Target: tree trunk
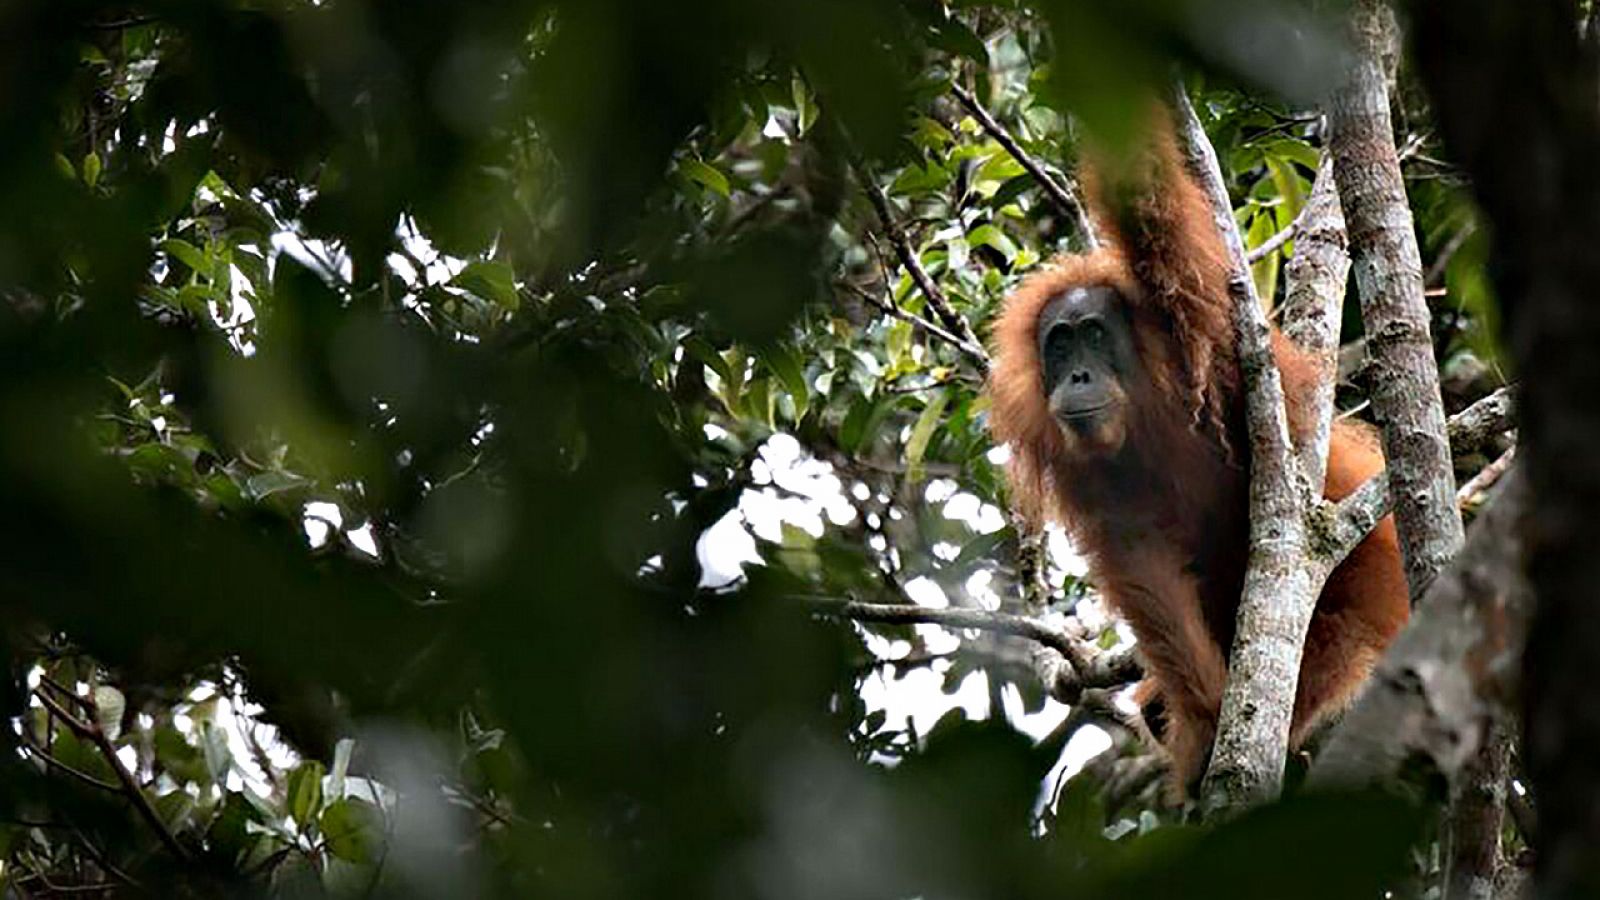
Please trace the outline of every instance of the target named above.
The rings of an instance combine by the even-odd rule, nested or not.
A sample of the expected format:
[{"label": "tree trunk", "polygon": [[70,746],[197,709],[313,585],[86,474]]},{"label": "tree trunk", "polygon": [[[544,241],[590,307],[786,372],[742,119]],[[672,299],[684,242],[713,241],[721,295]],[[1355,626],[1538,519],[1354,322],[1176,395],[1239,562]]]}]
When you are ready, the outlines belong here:
[{"label": "tree trunk", "polygon": [[1387,7],[1379,0],[1358,0],[1352,12],[1357,54],[1349,81],[1334,95],[1329,112],[1334,169],[1347,226],[1373,370],[1372,407],[1382,429],[1391,492],[1408,581],[1414,603],[1440,569],[1454,557],[1463,540],[1432,340],[1419,252],[1393,138],[1382,53],[1394,42],[1394,25]]},{"label": "tree trunk", "polygon": [[1594,361],[1600,342],[1600,251],[1600,94],[1594,50],[1579,45],[1573,4],[1550,1],[1508,4],[1484,0],[1423,0],[1414,4],[1416,50],[1450,152],[1469,172],[1478,201],[1493,225],[1493,275],[1524,393],[1519,401],[1520,463],[1530,478],[1533,514],[1528,522],[1529,572],[1537,602],[1523,667],[1524,757],[1539,815],[1535,884],[1540,897],[1600,897],[1600,706],[1594,693],[1600,681],[1600,548],[1594,519],[1600,506],[1600,368]]}]

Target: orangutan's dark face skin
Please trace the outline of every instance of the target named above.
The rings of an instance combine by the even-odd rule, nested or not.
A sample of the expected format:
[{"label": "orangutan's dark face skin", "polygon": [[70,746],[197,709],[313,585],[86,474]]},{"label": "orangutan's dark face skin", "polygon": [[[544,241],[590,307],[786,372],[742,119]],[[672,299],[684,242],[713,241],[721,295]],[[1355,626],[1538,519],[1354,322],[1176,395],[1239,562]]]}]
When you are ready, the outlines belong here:
[{"label": "orangutan's dark face skin", "polygon": [[1120,450],[1126,438],[1127,384],[1140,365],[1122,298],[1109,286],[1096,285],[1070,288],[1043,308],[1038,325],[1039,354],[1049,409],[1073,451],[1087,455],[1111,455]]}]

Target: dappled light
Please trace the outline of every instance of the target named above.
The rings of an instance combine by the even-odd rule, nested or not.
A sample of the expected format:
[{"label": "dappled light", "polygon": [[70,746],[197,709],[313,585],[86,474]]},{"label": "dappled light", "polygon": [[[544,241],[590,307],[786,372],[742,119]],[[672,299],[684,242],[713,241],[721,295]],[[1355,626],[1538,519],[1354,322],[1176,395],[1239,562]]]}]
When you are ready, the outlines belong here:
[{"label": "dappled light", "polygon": [[[141,897],[1446,897],[1463,784],[1498,789],[1491,868],[1518,885],[1533,856],[1538,779],[1507,738],[1527,613],[1518,584],[1452,574],[1461,521],[1487,515],[1541,417],[1519,424],[1507,383],[1528,365],[1493,261],[1501,225],[1458,163],[1459,118],[1444,135],[1408,51],[1351,26],[1379,6],[1258,0],[812,0],[127,3],[27,0],[0,7],[0,649],[0,898]],[[1222,673],[1243,583],[1272,541],[1248,542],[1256,447],[1227,299],[1248,286],[1260,317],[1299,342],[1312,292],[1332,338],[1304,377],[1328,402],[1288,400],[1298,445],[1317,416],[1381,474],[1340,507],[1297,492],[1304,576],[1395,510],[1412,592],[1454,592],[1440,644],[1472,651],[1386,663],[1375,639],[1341,662],[1385,686],[1420,684],[1429,713],[1383,720],[1387,749],[1330,756],[1415,763],[1324,786],[1315,768],[1356,700],[1352,686],[1267,761],[1271,795],[1210,807],[1172,781],[1213,759],[1209,743],[1173,766],[1176,716],[1151,689],[1175,652],[1125,601],[1204,581],[1234,594],[1185,606]],[[1091,251],[1142,306],[1127,345],[1155,374],[1171,440],[1145,447],[1145,480],[1099,484],[1114,534],[1069,514],[1059,445],[1079,408],[1009,432],[1001,312],[1029,278]],[[1192,101],[1201,141],[1216,152],[1219,199],[1181,227],[1130,240],[1132,174],[1149,165],[1151,112]],[[1393,108],[1387,154],[1360,156],[1399,185],[1369,219],[1332,156],[1356,112]],[[1392,435],[1396,346],[1436,367],[1430,432]],[[1417,474],[1402,451],[1429,442],[1431,499],[1456,513],[1455,543],[1416,524],[1417,491],[1384,488],[1380,437],[1400,478]],[[1151,280],[1151,258],[1191,228],[1238,232],[1241,253]],[[1373,244],[1374,220],[1413,235],[1410,320],[1370,294],[1400,276]],[[1164,580],[1106,565],[1114,554],[1158,556],[1181,529],[1194,543],[1238,547],[1237,557],[1167,554]],[[1215,274],[1213,333],[1199,346],[1190,280]],[[1296,703],[1295,660],[1244,719]],[[1350,102],[1351,76],[1390,60],[1379,101]],[[1502,754],[1491,777],[1440,761],[1480,747]],[[1187,437],[1222,430],[1201,467]],[[1280,638],[1239,626],[1243,650]]]}]

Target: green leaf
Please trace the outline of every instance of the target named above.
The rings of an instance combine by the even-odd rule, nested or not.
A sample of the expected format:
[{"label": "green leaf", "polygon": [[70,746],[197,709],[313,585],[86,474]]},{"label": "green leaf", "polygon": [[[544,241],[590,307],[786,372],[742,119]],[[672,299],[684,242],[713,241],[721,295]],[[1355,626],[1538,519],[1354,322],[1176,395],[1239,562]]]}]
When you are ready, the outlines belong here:
[{"label": "green leaf", "polygon": [[682,340],[681,345],[687,355],[709,367],[724,381],[729,381],[732,377],[728,362],[711,344],[698,334],[692,334]]},{"label": "green leaf", "polygon": [[170,829],[176,831],[184,828],[195,809],[195,802],[193,797],[181,788],[156,797],[152,805],[161,821]]},{"label": "green leaf", "polygon": [[1289,139],[1282,139],[1273,142],[1265,148],[1278,157],[1300,164],[1308,170],[1313,172],[1317,171],[1320,165],[1319,151],[1304,141]]},{"label": "green leaf", "polygon": [[1016,244],[997,227],[992,224],[983,224],[968,234],[968,241],[975,246],[987,246],[999,253],[1005,258],[1008,264],[1016,258],[1018,251]]},{"label": "green leaf", "polygon": [[1304,178],[1285,160],[1268,155],[1266,162],[1274,185],[1286,208],[1285,215],[1291,220],[1300,213],[1306,201],[1309,188]]},{"label": "green leaf", "polygon": [[163,241],[158,245],[159,249],[182,262],[186,266],[198,274],[209,277],[211,273],[211,266],[203,252],[183,239],[172,238]]},{"label": "green leaf", "polygon": [[1010,154],[1003,152],[996,152],[987,159],[979,168],[974,177],[975,181],[1005,182],[1013,178],[1027,174],[1026,169],[1014,158]]},{"label": "green leaf", "polygon": [[930,163],[925,166],[913,164],[908,166],[897,175],[888,188],[888,193],[897,196],[919,196],[937,193],[944,190],[951,183],[953,176],[949,170],[935,163]]},{"label": "green leaf", "polygon": [[803,366],[797,353],[790,347],[783,345],[775,345],[763,352],[762,356],[767,367],[778,379],[784,389],[794,401],[796,419],[802,418],[809,405],[809,388],[805,378]]},{"label": "green leaf", "polygon": [[964,57],[983,67],[987,67],[990,61],[987,48],[983,41],[963,23],[955,17],[949,17],[938,23],[932,30],[932,44],[955,56]]},{"label": "green leaf", "polygon": [[63,154],[59,152],[55,154],[55,163],[59,172],[69,179],[75,180],[77,176],[76,170],[70,160]]},{"label": "green leaf", "polygon": [[1028,174],[1021,174],[1006,180],[989,199],[990,207],[1002,207],[1012,202],[1028,190],[1037,186],[1032,176]]},{"label": "green leaf", "polygon": [[743,404],[745,413],[748,417],[759,421],[771,428],[776,428],[773,419],[773,399],[769,390],[770,383],[768,378],[760,377],[749,380],[743,392]]},{"label": "green leaf", "polygon": [[1001,545],[1011,534],[1010,529],[1003,528],[988,534],[981,534],[966,543],[954,561],[950,564],[952,568],[959,570],[983,560],[991,559],[996,556]]},{"label": "green leaf", "polygon": [[724,378],[723,390],[725,403],[731,411],[737,408],[740,396],[744,390],[744,382],[747,372],[747,359],[744,353],[737,348],[730,348],[721,355],[725,364],[725,372],[719,372]]},{"label": "green leaf", "polygon": [[912,346],[913,330],[909,322],[897,319],[890,323],[885,333],[885,348],[891,371],[899,371],[905,361],[909,358]]},{"label": "green leaf", "polygon": [[509,264],[493,261],[477,261],[467,265],[461,272],[452,279],[452,284],[496,305],[507,311],[514,311],[519,305],[514,273]]},{"label": "green leaf", "polygon": [[225,784],[227,775],[231,772],[233,761],[226,734],[222,729],[207,723],[202,730],[202,750],[207,769],[214,783],[220,785]]},{"label": "green leaf", "polygon": [[287,782],[287,800],[288,810],[293,820],[303,827],[315,820],[322,807],[324,767],[320,761],[308,760],[303,762],[292,771]]},{"label": "green leaf", "polygon": [[938,426],[949,397],[948,391],[941,391],[934,394],[921,413],[906,444],[905,457],[908,468],[905,481],[910,485],[914,485],[921,481],[924,475],[923,462],[926,451]]},{"label": "green leaf", "polygon": [[168,724],[155,728],[152,742],[160,767],[181,783],[185,781],[202,781],[206,775],[203,760],[200,753],[176,728]]},{"label": "green leaf", "polygon": [[102,161],[96,152],[90,152],[83,159],[82,166],[83,180],[91,189],[97,185],[102,169]]},{"label": "green leaf", "polygon": [[880,401],[866,396],[857,396],[840,426],[838,439],[842,450],[853,453],[860,449],[864,438],[869,436],[869,423],[875,420],[874,412]]},{"label": "green leaf", "polygon": [[189,313],[196,318],[203,320],[208,317],[210,302],[215,298],[215,294],[210,287],[199,284],[191,284],[183,286],[177,293],[175,298],[178,308]]},{"label": "green leaf", "polygon": [[351,863],[370,864],[376,861],[384,839],[382,814],[372,803],[355,798],[343,798],[330,803],[320,816],[319,824],[329,851],[335,856]]},{"label": "green leaf", "polygon": [[955,141],[954,135],[941,122],[925,116],[919,116],[916,120],[911,138],[918,146],[931,151],[941,151]]},{"label": "green leaf", "polygon": [[809,89],[805,83],[799,76],[792,78],[791,87],[791,92],[797,116],[797,128],[800,136],[804,137],[816,120],[818,111],[817,107]]},{"label": "green leaf", "polygon": [[269,471],[250,476],[245,483],[245,490],[250,499],[259,501],[273,495],[307,486],[311,483],[308,479],[290,472],[278,471]]},{"label": "green leaf", "polygon": [[728,180],[724,174],[713,166],[697,159],[686,159],[680,165],[680,170],[686,177],[725,198],[730,195],[730,186]]},{"label": "green leaf", "polygon": [[245,863],[259,843],[267,839],[258,832],[266,823],[243,793],[228,791],[225,796],[216,814],[207,829],[207,840],[209,847],[237,865]]}]

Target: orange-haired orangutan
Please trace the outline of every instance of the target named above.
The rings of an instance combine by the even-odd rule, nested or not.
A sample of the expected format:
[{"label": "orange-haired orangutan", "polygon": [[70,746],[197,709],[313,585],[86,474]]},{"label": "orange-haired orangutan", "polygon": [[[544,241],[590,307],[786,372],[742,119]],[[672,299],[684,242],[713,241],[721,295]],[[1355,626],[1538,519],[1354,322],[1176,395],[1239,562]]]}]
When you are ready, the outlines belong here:
[{"label": "orange-haired orangutan", "polygon": [[[992,431],[1012,448],[1011,485],[1019,510],[1031,520],[1060,520],[1090,562],[1092,578],[1113,608],[1129,622],[1139,641],[1148,676],[1137,694],[1153,731],[1171,753],[1174,785],[1181,791],[1202,773],[1214,737],[1247,559],[1247,458],[1245,407],[1227,287],[1227,257],[1204,195],[1186,171],[1164,116],[1147,151],[1117,179],[1091,177],[1090,202],[1110,247],[1059,259],[1026,279],[1008,299],[993,331]],[[1320,597],[1308,633],[1293,714],[1291,740],[1297,746],[1323,718],[1343,708],[1408,616],[1408,595],[1393,523],[1387,518],[1333,573]],[[1324,494],[1341,499],[1384,466],[1381,452],[1364,425],[1333,424]],[[1290,429],[1297,443],[1310,433],[1308,393],[1316,382],[1315,365],[1276,332],[1272,343],[1287,398]]]}]

